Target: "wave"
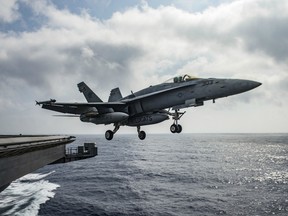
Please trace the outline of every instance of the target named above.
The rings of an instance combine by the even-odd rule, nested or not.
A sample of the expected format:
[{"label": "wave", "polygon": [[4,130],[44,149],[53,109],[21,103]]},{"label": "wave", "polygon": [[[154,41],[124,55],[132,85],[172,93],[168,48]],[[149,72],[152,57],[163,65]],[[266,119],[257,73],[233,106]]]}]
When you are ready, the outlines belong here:
[{"label": "wave", "polygon": [[257,181],[262,182],[267,181],[272,182],[276,184],[288,184],[288,172],[286,171],[272,171],[274,172],[264,173],[264,175],[257,177],[253,178]]},{"label": "wave", "polygon": [[36,173],[28,174],[17,180],[12,182],[9,187],[4,190],[0,195],[0,215],[30,216],[37,215],[40,208],[40,205],[46,202],[50,199],[54,197],[55,191],[60,185],[52,183],[44,179],[46,177],[55,172],[51,170],[51,172],[43,174],[44,173]]}]

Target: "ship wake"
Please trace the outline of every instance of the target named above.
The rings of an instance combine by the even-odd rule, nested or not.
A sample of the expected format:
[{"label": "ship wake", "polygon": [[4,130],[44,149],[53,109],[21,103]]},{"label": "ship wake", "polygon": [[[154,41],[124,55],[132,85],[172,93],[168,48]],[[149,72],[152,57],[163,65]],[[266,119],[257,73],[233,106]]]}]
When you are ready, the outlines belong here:
[{"label": "ship wake", "polygon": [[43,174],[41,173],[36,173],[28,174],[17,180],[12,182],[8,188],[1,192],[0,197],[0,215],[13,215],[30,216],[37,215],[40,208],[40,205],[45,203],[50,199],[54,197],[55,191],[60,185],[52,183],[44,178],[50,175],[55,171]]}]

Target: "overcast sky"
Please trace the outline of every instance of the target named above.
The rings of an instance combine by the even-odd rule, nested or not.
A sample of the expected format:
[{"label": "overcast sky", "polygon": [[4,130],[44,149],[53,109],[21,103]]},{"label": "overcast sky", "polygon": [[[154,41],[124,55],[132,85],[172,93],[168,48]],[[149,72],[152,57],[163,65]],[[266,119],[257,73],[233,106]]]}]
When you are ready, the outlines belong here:
[{"label": "overcast sky", "polygon": [[[207,0],[203,1],[193,0],[160,0],[150,1],[128,0],[69,0],[6,0],[1,2],[0,13],[0,134],[10,134],[67,133],[71,134],[90,133],[102,133],[114,127],[84,123],[77,118],[54,117],[55,112],[42,109],[35,105],[35,100],[43,100],[54,98],[61,102],[85,102],[85,98],[78,92],[77,83],[84,81],[106,102],[112,88],[119,87],[124,95],[164,81],[177,74],[191,74],[199,77],[232,78],[250,79],[261,82],[262,86],[243,94],[217,100],[215,104],[207,101],[203,107],[189,108],[180,122],[183,127],[183,132],[189,133],[272,132],[288,132],[288,0]],[[173,122],[170,120],[154,126],[142,128],[148,132],[170,133],[169,128]],[[122,133],[136,133],[136,129],[123,127]]]}]

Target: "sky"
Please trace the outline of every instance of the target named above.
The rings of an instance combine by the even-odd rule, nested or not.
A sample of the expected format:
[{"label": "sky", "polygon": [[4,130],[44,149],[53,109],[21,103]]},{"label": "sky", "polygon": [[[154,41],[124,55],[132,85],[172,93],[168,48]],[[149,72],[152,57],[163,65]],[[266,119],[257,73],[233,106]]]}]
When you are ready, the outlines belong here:
[{"label": "sky", "polygon": [[[217,100],[214,105],[210,100],[200,107],[186,109],[186,113],[180,121],[184,133],[275,133],[288,132],[288,4],[288,0],[164,0],[147,1],[131,0],[69,0],[6,0],[1,3],[0,16],[0,134],[100,134],[109,129],[113,129],[113,125],[104,126],[81,122],[78,118],[54,117],[58,113],[36,107],[34,102],[53,98],[60,102],[85,102],[85,98],[78,92],[77,83],[84,81],[92,88],[103,101],[107,101],[112,88],[119,87],[124,96],[146,87],[160,83],[178,74],[189,74],[204,78],[234,78],[254,80],[263,83],[260,87],[245,93]],[[156,125],[142,127],[148,133],[170,133],[169,128],[174,121],[170,120]],[[136,128],[122,127],[120,133],[136,133]]]}]

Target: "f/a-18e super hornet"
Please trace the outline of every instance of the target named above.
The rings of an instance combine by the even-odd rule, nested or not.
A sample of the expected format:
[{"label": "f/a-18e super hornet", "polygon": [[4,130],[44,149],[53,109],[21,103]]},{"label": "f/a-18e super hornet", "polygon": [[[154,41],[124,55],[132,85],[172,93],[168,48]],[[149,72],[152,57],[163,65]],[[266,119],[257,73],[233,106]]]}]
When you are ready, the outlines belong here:
[{"label": "f/a-18e super hornet", "polygon": [[79,116],[82,122],[88,122],[96,124],[114,124],[114,130],[107,130],[104,137],[110,141],[121,126],[133,126],[137,127],[138,137],[142,140],[146,138],[146,133],[140,129],[141,126],[155,124],[168,120],[170,115],[174,121],[170,128],[171,133],[181,133],[182,127],[178,122],[185,112],[180,112],[180,108],[195,107],[204,105],[204,101],[213,100],[213,104],[216,99],[245,92],[255,88],[262,84],[256,81],[236,79],[197,78],[187,75],[175,77],[163,83],[153,86],[148,87],[124,97],[123,98],[119,88],[112,89],[109,97],[108,102],[104,102],[83,82],[78,84],[79,91],[83,93],[88,103],[58,103],[53,98],[47,101],[37,102],[38,105],[42,105],[42,108],[64,113],[73,114],[73,116]]}]

